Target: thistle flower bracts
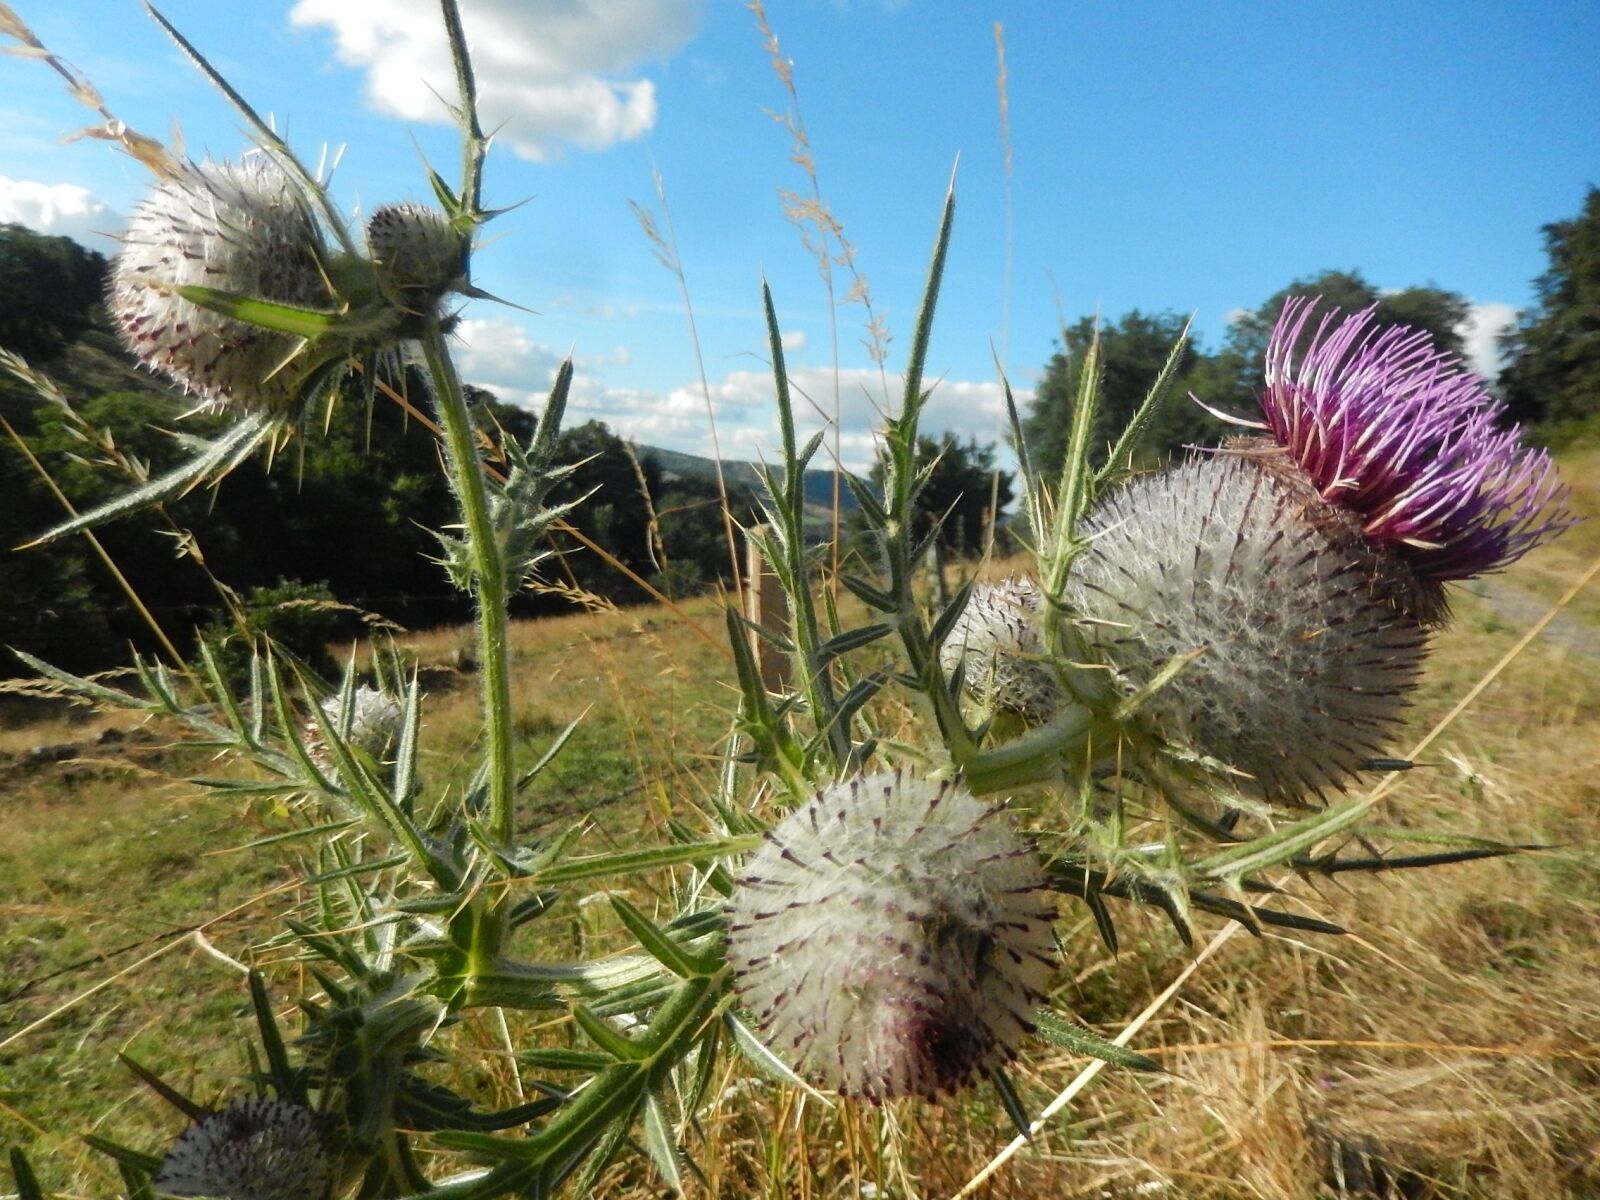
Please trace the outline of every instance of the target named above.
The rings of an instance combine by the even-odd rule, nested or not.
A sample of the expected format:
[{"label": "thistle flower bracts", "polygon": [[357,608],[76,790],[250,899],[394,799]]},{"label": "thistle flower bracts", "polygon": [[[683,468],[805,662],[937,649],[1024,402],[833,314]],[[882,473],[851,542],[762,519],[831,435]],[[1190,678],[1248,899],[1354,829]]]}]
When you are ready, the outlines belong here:
[{"label": "thistle flower bracts", "polygon": [[[339,731],[348,745],[361,750],[377,761],[393,748],[399,737],[403,718],[403,708],[397,699],[385,692],[363,684],[352,693],[347,725],[344,724],[343,704],[340,695],[330,696],[319,705],[325,720]],[[325,771],[332,772],[335,764],[316,721],[306,722],[305,731],[307,752],[316,764]]]},{"label": "thistle flower bracts", "polygon": [[298,340],[200,307],[172,290],[189,284],[306,308],[327,307],[329,300],[320,234],[295,183],[271,158],[257,157],[241,163],[186,165],[180,174],[162,179],[134,212],[113,269],[107,305],[125,343],[144,365],[169,377],[186,391],[214,404],[279,413],[292,410],[319,362],[297,354]]},{"label": "thistle flower bracts", "polygon": [[367,225],[368,248],[384,282],[404,301],[421,307],[433,304],[464,278],[470,241],[455,229],[446,213],[419,204],[401,203],[382,206],[375,210]]},{"label": "thistle flower bracts", "polygon": [[1031,1026],[1030,1014],[1043,999],[1054,963],[1053,910],[1035,855],[1009,827],[1002,812],[982,804],[960,785],[897,772],[861,776],[825,789],[779,824],[749,862],[731,903],[727,953],[737,975],[736,989],[775,1053],[816,1085],[875,1102],[906,1095],[936,1096],[1008,1061]]},{"label": "thistle flower bracts", "polygon": [[1315,315],[1316,303],[1295,299],[1287,302],[1269,343],[1261,404],[1271,435],[1326,500],[1358,515],[1364,536],[1396,550],[1420,580],[1436,583],[1465,579],[1503,567],[1569,523],[1560,506],[1565,493],[1547,451],[1523,448],[1520,428],[1504,425],[1502,408],[1480,379],[1453,357],[1435,350],[1426,332],[1401,326],[1378,327],[1372,310],[1345,316],[1332,309],[1322,316],[1296,364],[1295,355]]},{"label": "thistle flower bracts", "polygon": [[1086,522],[1087,548],[1074,563],[1065,600],[1080,618],[1084,640],[1106,657],[1125,693],[1144,687],[1171,660],[1198,650],[1200,656],[1150,696],[1141,710],[1162,733],[1249,774],[1244,786],[1271,801],[1292,802],[1309,793],[1344,787],[1367,759],[1382,754],[1422,666],[1427,630],[1409,608],[1409,582],[1388,557],[1365,541],[1351,518],[1247,457],[1198,457],[1164,473],[1141,476],[1110,494]]},{"label": "thistle flower bracts", "polygon": [[228,1200],[325,1200],[334,1183],[334,1164],[315,1113],[299,1105],[271,1099],[254,1098],[236,1102],[187,1128],[166,1157],[152,1184],[158,1192],[175,1196],[224,1198]]},{"label": "thistle flower bracts", "polygon": [[964,662],[963,687],[979,704],[994,711],[1011,713],[1032,724],[1050,719],[1063,702],[1061,686],[1048,660],[1041,626],[1045,607],[1038,586],[1027,579],[1012,579],[975,588],[940,649],[940,662],[947,674]]}]

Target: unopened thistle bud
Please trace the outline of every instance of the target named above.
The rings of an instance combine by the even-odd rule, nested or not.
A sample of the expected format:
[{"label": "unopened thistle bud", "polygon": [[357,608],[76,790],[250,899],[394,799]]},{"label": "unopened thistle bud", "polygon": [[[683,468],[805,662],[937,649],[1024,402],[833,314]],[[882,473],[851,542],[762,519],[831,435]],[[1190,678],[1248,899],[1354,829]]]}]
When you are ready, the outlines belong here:
[{"label": "unopened thistle bud", "polygon": [[326,1200],[334,1181],[334,1165],[316,1115],[299,1105],[276,1100],[255,1098],[237,1102],[187,1128],[167,1155],[152,1184],[159,1193],[187,1197],[214,1197],[229,1200]]},{"label": "unopened thistle bud", "polygon": [[419,204],[404,203],[383,206],[375,210],[367,226],[368,247],[385,283],[406,302],[415,305],[432,304],[464,278],[469,242],[442,212]]},{"label": "unopened thistle bud", "polygon": [[322,361],[299,354],[296,339],[203,308],[175,294],[174,287],[199,286],[300,307],[326,308],[330,293],[321,264],[321,238],[298,187],[271,158],[257,157],[242,163],[187,165],[180,174],[162,179],[134,212],[114,265],[107,303],[124,342],[143,364],[169,377],[186,391],[215,404],[280,413],[294,410],[306,382]]},{"label": "unopened thistle bud", "polygon": [[[353,692],[347,726],[342,723],[342,705],[340,696],[329,696],[320,706],[327,723],[340,731],[346,743],[380,761],[394,746],[401,729],[403,710],[398,700],[384,692],[362,684]],[[334,763],[315,720],[306,725],[307,752],[324,771],[333,771]]]},{"label": "unopened thistle bud", "polygon": [[948,674],[964,663],[963,688],[982,706],[990,711],[1010,713],[1031,724],[1046,721],[1055,714],[1062,702],[1061,686],[1047,658],[1042,626],[1045,605],[1037,585],[1026,579],[1009,579],[999,583],[976,587],[940,649],[940,663]]},{"label": "unopened thistle bud", "polygon": [[963,786],[897,772],[863,776],[825,789],[779,824],[749,861],[731,903],[727,955],[737,974],[737,992],[776,1054],[816,1085],[875,1102],[906,1095],[936,1096],[1010,1060],[1032,1024],[1029,1016],[1043,999],[1054,963],[1053,908],[1034,854],[1010,828],[1002,812],[978,802]]},{"label": "unopened thistle bud", "polygon": [[1074,563],[1066,594],[1086,641],[1104,655],[1125,693],[1147,686],[1170,661],[1198,650],[1200,656],[1152,694],[1141,710],[1164,735],[1250,775],[1241,785],[1271,801],[1292,802],[1310,793],[1345,786],[1366,760],[1384,753],[1422,664],[1427,631],[1408,607],[1408,583],[1391,558],[1370,546],[1346,515],[1248,458],[1199,457],[1163,473],[1141,476],[1107,496],[1082,529],[1090,544]]}]

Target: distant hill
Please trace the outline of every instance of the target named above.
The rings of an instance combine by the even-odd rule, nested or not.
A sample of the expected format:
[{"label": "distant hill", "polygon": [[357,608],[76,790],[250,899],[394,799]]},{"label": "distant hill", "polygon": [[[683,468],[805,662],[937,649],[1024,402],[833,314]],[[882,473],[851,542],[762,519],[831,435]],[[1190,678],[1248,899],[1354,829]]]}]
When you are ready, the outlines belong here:
[{"label": "distant hill", "polygon": [[[665,476],[712,480],[716,479],[716,463],[714,459],[656,447],[641,445],[637,448],[640,455],[655,458]],[[805,490],[808,510],[831,510],[833,503],[834,471],[817,469],[806,471]],[[727,483],[759,491],[762,487],[756,464],[744,461],[727,460],[722,464]],[[857,508],[855,498],[841,477],[839,485],[841,510],[849,514]]]}]

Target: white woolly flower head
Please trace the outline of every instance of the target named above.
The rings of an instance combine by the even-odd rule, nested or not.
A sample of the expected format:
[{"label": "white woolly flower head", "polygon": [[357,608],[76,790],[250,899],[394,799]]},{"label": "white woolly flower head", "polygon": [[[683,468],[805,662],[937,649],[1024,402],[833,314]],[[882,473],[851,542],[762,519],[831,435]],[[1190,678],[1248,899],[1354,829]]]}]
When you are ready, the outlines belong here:
[{"label": "white woolly flower head", "polygon": [[737,975],[736,990],[775,1054],[816,1085],[875,1102],[906,1095],[936,1096],[1010,1060],[1032,1024],[1030,1015],[1043,999],[1054,966],[1053,909],[1036,856],[1010,826],[1001,810],[984,805],[956,782],[936,782],[898,771],[862,776],[825,788],[778,825],[748,862],[729,906],[728,958]]},{"label": "white woolly flower head", "polygon": [[1013,578],[998,583],[976,586],[940,649],[940,663],[948,674],[964,661],[963,689],[981,705],[991,711],[1010,713],[1032,724],[1050,719],[1060,707],[1064,696],[1058,678],[1045,657],[1046,649],[1042,628],[1046,608],[1039,587],[1030,580]]},{"label": "white woolly flower head", "polygon": [[286,412],[296,407],[304,386],[323,360],[296,354],[296,340],[195,305],[171,291],[177,286],[199,286],[302,307],[327,307],[330,293],[321,264],[323,242],[298,185],[269,157],[258,156],[239,163],[187,164],[178,175],[163,178],[134,212],[113,269],[107,304],[125,343],[140,361],[208,402],[259,411]]},{"label": "white woolly flower head", "polygon": [[1290,803],[1347,785],[1367,760],[1384,753],[1420,674],[1427,632],[1416,611],[1408,572],[1362,536],[1353,519],[1286,475],[1245,456],[1196,457],[1165,472],[1141,476],[1108,495],[1082,528],[1090,544],[1073,564],[1064,600],[1079,617],[1084,640],[1106,657],[1125,693],[1145,686],[1170,660],[1200,649],[1200,657],[1152,695],[1141,711],[1171,738],[1249,774],[1240,786],[1270,801]]},{"label": "white woolly flower head", "polygon": [[368,248],[384,282],[410,304],[432,304],[464,278],[469,241],[454,227],[446,213],[420,204],[400,203],[383,206],[375,210],[367,225]]},{"label": "white woolly flower head", "polygon": [[186,1129],[166,1157],[152,1184],[158,1192],[175,1196],[220,1198],[224,1200],[325,1200],[334,1185],[334,1163],[316,1115],[300,1105],[272,1099],[255,1098],[235,1102]]},{"label": "white woolly flower head", "polygon": [[[330,696],[319,705],[326,721],[340,732],[348,744],[379,760],[391,749],[399,738],[403,717],[403,707],[397,699],[385,692],[363,684],[356,688],[352,695],[347,726],[343,724],[342,702],[339,695]],[[307,723],[307,751],[320,768],[332,772],[334,764],[315,721]]]}]

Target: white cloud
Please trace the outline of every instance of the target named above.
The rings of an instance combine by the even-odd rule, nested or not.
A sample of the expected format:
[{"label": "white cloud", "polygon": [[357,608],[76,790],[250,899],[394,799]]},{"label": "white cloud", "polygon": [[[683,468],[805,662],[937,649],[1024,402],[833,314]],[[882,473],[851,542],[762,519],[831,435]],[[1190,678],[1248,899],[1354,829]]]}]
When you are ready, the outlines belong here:
[{"label": "white cloud", "polygon": [[[623,346],[595,357],[578,358],[568,405],[568,426],[596,419],[624,438],[643,444],[711,456],[713,445],[707,413],[707,389],[724,458],[776,462],[780,442],[772,374],[761,368],[731,370],[702,389],[698,381],[663,390],[609,385],[607,371],[629,365]],[[464,319],[457,327],[459,370],[464,381],[493,391],[503,401],[539,410],[563,354],[538,342],[512,317]],[[870,368],[853,368],[839,372],[840,455],[847,469],[864,471],[871,463],[881,410],[899,407],[899,378]],[[997,381],[937,380],[925,405],[922,428],[930,437],[950,432],[986,444],[1002,438],[1003,391]],[[789,371],[797,434],[801,442],[828,425],[834,409],[832,368],[824,366],[795,366]],[[820,468],[831,464],[832,435],[813,461]],[[1020,408],[1032,400],[1032,389],[1013,389]]]},{"label": "white cloud", "polygon": [[[712,449],[705,394],[696,383],[661,392],[592,387],[575,394],[573,407],[587,418],[602,420],[621,435],[640,442],[710,456]],[[709,389],[723,456],[732,459],[776,461],[780,442],[771,373],[761,370],[735,370],[712,382]],[[988,444],[999,437],[1004,395],[998,382],[944,380],[935,385],[924,411],[923,430],[932,437],[947,431]],[[846,369],[840,372],[840,455],[847,469],[865,471],[872,459],[880,409],[885,407],[884,380],[875,369]],[[797,367],[790,372],[797,436],[802,442],[827,424],[833,409],[833,374],[830,367]],[[813,462],[820,467],[830,466],[831,434]],[[899,407],[898,380],[892,375],[887,381],[892,399],[887,406]],[[1026,389],[1015,393],[1019,404],[1026,405],[1033,393]]]},{"label": "white cloud", "polygon": [[807,343],[807,336],[804,330],[795,329],[782,331],[780,336],[783,349],[787,353],[794,353],[805,347]]},{"label": "white cloud", "polygon": [[[634,74],[645,63],[664,61],[691,39],[699,27],[701,2],[692,0],[462,0],[463,20],[474,59],[483,123],[521,157],[541,162],[557,154],[563,142],[593,151],[640,136],[652,128],[656,115],[655,84]],[[413,121],[450,122],[440,97],[455,98],[454,76],[435,6],[386,0],[297,0],[289,15],[294,26],[330,28],[340,62],[365,71],[368,100],[379,111]]]},{"label": "white cloud", "polygon": [[123,222],[106,204],[93,196],[88,189],[72,184],[46,184],[0,176],[0,223],[17,223],[46,234],[70,237],[89,247],[104,251],[110,249],[110,241]]},{"label": "white cloud", "polygon": [[454,331],[462,344],[457,354],[459,375],[468,383],[498,392],[508,391],[507,400],[520,393],[542,394],[564,356],[549,347],[534,341],[522,325],[508,318],[496,317],[485,319],[462,319]]},{"label": "white cloud", "polygon": [[1472,304],[1467,317],[1458,328],[1466,348],[1468,361],[1474,371],[1491,383],[1496,380],[1504,364],[1497,338],[1516,322],[1517,310],[1509,304],[1493,301]]}]

